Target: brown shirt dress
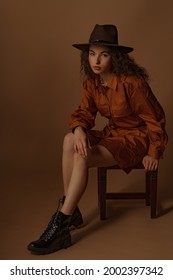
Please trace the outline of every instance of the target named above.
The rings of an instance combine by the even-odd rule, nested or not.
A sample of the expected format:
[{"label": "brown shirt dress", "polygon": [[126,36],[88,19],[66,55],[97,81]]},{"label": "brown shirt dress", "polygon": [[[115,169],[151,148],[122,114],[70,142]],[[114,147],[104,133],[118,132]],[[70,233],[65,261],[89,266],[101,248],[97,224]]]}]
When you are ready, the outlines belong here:
[{"label": "brown shirt dress", "polygon": [[[143,157],[148,154],[154,158],[158,159],[162,157],[168,138],[165,129],[165,115],[161,106],[152,92],[148,84],[143,78],[134,76],[122,76],[117,78],[113,73],[108,82],[106,87],[102,86],[99,80],[86,79],[84,83],[82,99],[80,105],[71,116],[69,122],[71,130],[77,126],[81,126],[85,128],[91,145],[101,145],[105,147],[111,152],[115,159],[115,162],[123,169],[131,168],[138,163],[142,161]],[[102,131],[94,130],[93,129],[97,112],[108,119],[108,124],[104,127]]]}]

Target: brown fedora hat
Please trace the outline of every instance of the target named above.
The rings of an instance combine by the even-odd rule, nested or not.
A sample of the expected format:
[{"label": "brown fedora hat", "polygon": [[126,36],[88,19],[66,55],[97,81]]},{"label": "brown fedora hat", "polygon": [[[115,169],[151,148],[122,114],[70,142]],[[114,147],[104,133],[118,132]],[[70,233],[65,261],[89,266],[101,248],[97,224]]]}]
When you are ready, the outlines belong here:
[{"label": "brown fedora hat", "polygon": [[118,44],[118,33],[117,29],[115,25],[105,24],[107,25],[100,25],[96,24],[90,36],[89,41],[88,43],[78,44],[73,44],[73,48],[74,47],[81,50],[88,50],[89,46],[92,45],[100,45],[113,47],[117,48],[124,53],[128,53],[134,50],[132,49],[134,48],[123,46]]}]

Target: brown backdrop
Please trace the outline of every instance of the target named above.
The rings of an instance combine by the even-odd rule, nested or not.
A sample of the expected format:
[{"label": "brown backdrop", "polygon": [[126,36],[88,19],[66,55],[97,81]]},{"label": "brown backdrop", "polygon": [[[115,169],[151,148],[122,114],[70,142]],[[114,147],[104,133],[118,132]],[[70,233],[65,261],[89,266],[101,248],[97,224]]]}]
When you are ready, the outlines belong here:
[{"label": "brown backdrop", "polygon": [[[38,182],[45,178],[56,183],[57,177],[61,175],[61,158],[63,137],[68,130],[67,121],[70,114],[79,103],[82,85],[80,80],[79,65],[79,51],[71,47],[72,43],[86,42],[93,27],[97,23],[101,24],[110,23],[117,25],[119,32],[119,43],[135,47],[133,55],[139,63],[148,69],[151,77],[151,86],[156,96],[164,108],[167,116],[167,131],[169,135],[169,144],[160,168],[159,176],[159,184],[166,192],[168,197],[171,193],[172,187],[171,173],[172,161],[172,102],[173,86],[172,82],[173,48],[173,40],[172,35],[173,19],[172,14],[173,4],[171,0],[162,1],[158,0],[137,0],[125,1],[109,0],[105,1],[99,0],[90,0],[86,1],[76,0],[71,1],[43,0],[15,0],[8,0],[0,2],[1,20],[1,93],[1,134],[0,138],[2,187],[4,189],[7,181],[11,180],[11,191],[15,196],[15,187],[22,178],[31,180],[36,175]],[[26,199],[24,191],[21,195],[22,200]],[[102,124],[102,120],[98,118],[98,125]],[[32,183],[27,191],[32,191]],[[8,209],[13,206],[8,204]],[[132,175],[131,180],[135,180]]]}]

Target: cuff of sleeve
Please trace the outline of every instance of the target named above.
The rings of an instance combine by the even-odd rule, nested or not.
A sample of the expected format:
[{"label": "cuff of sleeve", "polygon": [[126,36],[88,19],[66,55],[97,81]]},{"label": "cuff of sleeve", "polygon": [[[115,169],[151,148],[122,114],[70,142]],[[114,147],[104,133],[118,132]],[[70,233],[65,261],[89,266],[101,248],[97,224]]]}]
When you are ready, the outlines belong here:
[{"label": "cuff of sleeve", "polygon": [[80,126],[86,134],[86,128],[84,126],[78,125],[72,128],[72,133],[74,133],[75,129]]},{"label": "cuff of sleeve", "polygon": [[148,151],[148,155],[158,160],[159,159],[161,158],[163,153],[162,154],[161,150],[159,150],[154,146],[150,144]]}]

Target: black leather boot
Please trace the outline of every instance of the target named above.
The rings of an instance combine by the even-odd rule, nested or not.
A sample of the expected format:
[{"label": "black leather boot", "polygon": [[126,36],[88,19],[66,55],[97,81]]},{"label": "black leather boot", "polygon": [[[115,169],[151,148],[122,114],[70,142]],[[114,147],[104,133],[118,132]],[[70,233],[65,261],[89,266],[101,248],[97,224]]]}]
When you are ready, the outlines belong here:
[{"label": "black leather boot", "polygon": [[27,249],[33,253],[38,254],[48,254],[64,248],[71,246],[71,236],[69,230],[69,224],[71,216],[63,214],[63,213],[59,211],[54,214],[51,219],[46,229],[43,233],[38,240],[32,242],[28,245]]},{"label": "black leather boot", "polygon": [[[69,222],[69,227],[73,227],[78,228],[81,226],[82,226],[83,222],[82,214],[81,213],[78,207],[79,206],[77,206],[74,211],[72,215],[71,214],[70,224]],[[63,204],[65,200],[65,196],[64,195],[61,199],[60,197],[59,203],[60,205],[60,203]]]}]

